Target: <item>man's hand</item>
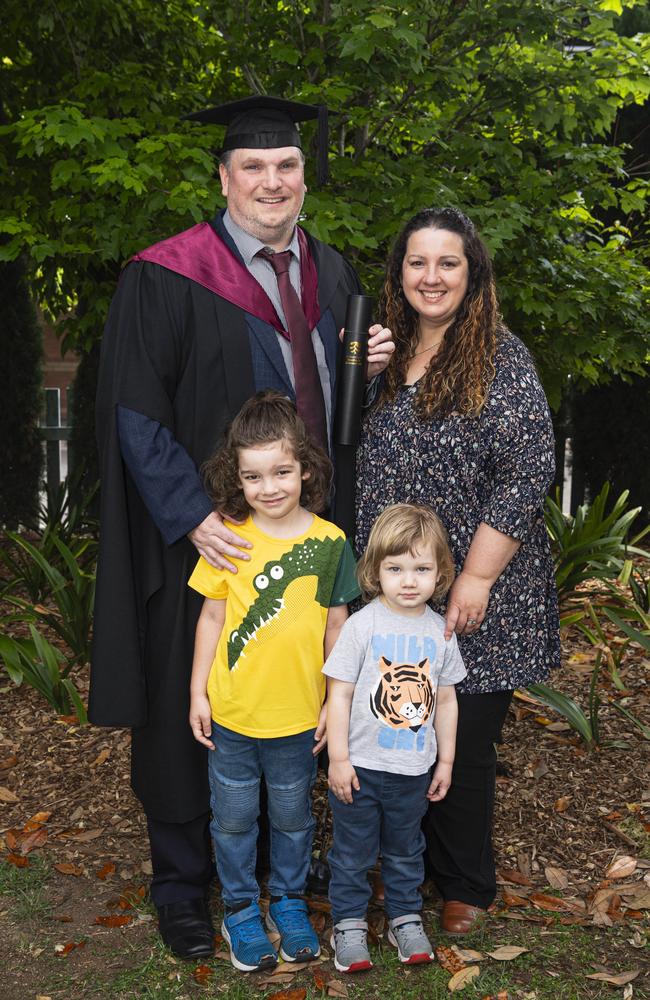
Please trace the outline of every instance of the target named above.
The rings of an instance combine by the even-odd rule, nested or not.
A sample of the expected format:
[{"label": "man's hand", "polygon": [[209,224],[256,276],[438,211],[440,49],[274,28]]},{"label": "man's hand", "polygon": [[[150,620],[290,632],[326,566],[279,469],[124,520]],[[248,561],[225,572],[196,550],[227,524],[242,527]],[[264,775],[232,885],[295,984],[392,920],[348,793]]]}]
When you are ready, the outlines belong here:
[{"label": "man's hand", "polygon": [[198,526],[188,533],[188,537],[199,553],[209,564],[218,569],[227,569],[236,574],[238,569],[225,557],[230,556],[235,559],[249,560],[250,556],[242,549],[252,548],[251,543],[241,538],[224,525],[222,517],[216,512],[211,512]]},{"label": "man's hand", "polygon": [[212,730],[212,721],[210,705],[207,694],[191,694],[189,721],[195,739],[200,743],[210,749],[214,750],[214,744],[210,738]]},{"label": "man's hand", "polygon": [[315,757],[325,746],[327,742],[327,700],[322,707],[319,716],[318,724],[314,734],[314,746],[312,752]]},{"label": "man's hand", "polygon": [[369,329],[367,372],[367,380],[371,379],[385,370],[391,359],[395,350],[395,344],[392,338],[392,333],[388,328],[384,328],[379,324],[374,324]]},{"label": "man's hand", "polygon": [[332,792],[340,801],[351,804],[353,800],[352,795],[352,790],[360,791],[360,783],[355,771],[349,759],[342,761],[330,761],[328,776],[328,785]]},{"label": "man's hand", "polygon": [[431,783],[426,796],[431,802],[441,801],[446,795],[451,783],[452,767],[454,766],[450,763],[439,762],[436,766],[433,774]]}]

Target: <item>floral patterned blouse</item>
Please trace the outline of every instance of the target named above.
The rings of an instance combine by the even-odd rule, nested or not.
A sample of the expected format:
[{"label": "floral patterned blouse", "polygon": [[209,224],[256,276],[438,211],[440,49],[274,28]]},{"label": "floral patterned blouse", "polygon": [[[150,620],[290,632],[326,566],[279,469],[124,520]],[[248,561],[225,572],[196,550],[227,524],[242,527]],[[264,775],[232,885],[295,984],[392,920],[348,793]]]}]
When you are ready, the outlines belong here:
[{"label": "floral patterned blouse", "polygon": [[[549,409],[530,354],[521,340],[504,330],[495,358],[496,373],[484,408],[478,417],[451,416],[422,421],[416,414],[414,404],[416,386],[403,386],[394,402],[374,407],[365,417],[358,453],[356,507],[357,512],[356,551],[364,550],[372,523],[385,506],[402,501],[427,504],[439,515],[448,532],[457,572],[461,570],[473,536],[481,521],[523,543],[492,589],[485,619],[476,634],[458,638],[468,675],[458,686],[460,693],[484,693],[512,689],[544,680],[560,660],[558,606],[549,541],[543,517],[543,501],[554,475],[554,438]],[[444,614],[444,604],[435,608]]]}]

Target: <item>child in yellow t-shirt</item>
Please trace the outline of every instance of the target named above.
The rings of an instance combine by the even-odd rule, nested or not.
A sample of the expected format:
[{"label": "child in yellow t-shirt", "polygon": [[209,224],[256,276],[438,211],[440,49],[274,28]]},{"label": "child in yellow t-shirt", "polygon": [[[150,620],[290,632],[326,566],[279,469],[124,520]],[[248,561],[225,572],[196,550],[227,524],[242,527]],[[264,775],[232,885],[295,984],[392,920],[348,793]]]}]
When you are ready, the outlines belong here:
[{"label": "child in yellow t-shirt", "polygon": [[352,551],[341,529],[311,512],[325,507],[331,480],[331,464],[325,452],[311,441],[292,403],[278,392],[264,391],[247,402],[232,423],[224,444],[203,469],[216,508],[236,520],[237,534],[252,544],[250,561],[242,562],[236,574],[214,568],[201,557],[188,584],[206,597],[197,625],[191,687],[190,724],[195,738],[208,748],[213,837],[225,911],[222,929],[234,967],[249,972],[274,966],[279,959],[265,932],[258,905],[259,889],[255,876],[260,778],[265,776],[271,832],[270,903],[266,926],[281,933],[280,952],[284,961],[311,961],[321,951],[302,897],[308,869],[314,823],[310,807],[310,793],[316,773],[316,755],[325,743],[325,680],[321,669],[347,616],[347,602],[359,594]]}]

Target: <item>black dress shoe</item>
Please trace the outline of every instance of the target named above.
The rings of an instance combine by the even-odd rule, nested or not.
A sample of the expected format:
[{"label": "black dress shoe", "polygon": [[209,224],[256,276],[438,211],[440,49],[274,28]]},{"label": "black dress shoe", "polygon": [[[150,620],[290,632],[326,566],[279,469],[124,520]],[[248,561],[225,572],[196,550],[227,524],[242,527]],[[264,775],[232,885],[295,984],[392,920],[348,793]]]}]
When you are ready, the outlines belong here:
[{"label": "black dress shoe", "polygon": [[165,944],[180,958],[189,959],[211,956],[214,952],[214,931],[207,902],[203,897],[179,902],[161,905],[157,908],[160,934]]}]

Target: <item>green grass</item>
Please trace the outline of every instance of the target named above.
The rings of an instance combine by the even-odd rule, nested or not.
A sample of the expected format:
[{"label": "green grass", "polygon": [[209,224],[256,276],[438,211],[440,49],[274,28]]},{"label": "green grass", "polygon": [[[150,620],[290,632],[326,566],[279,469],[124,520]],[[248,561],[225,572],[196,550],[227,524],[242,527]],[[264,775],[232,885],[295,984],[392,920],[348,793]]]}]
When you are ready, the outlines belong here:
[{"label": "green grass", "polygon": [[636,845],[640,857],[646,859],[650,859],[650,835],[645,828],[640,817],[634,814],[632,814],[618,821],[616,825],[620,830],[633,840]]},{"label": "green grass", "polygon": [[[492,927],[462,941],[460,945],[486,953],[505,943],[528,947],[530,951],[511,962],[497,962],[486,957],[479,964],[482,973],[458,994],[464,1000],[482,1000],[506,990],[509,1000],[521,1000],[528,996],[537,1000],[619,1000],[622,992],[607,984],[586,980],[584,976],[602,965],[618,971],[643,965],[643,955],[629,948],[627,941],[631,934],[629,925],[605,930],[555,924],[547,929],[513,922],[502,928]],[[205,962],[214,970],[206,986],[197,985],[192,974],[198,963],[177,962],[159,943],[151,940],[149,957],[143,963],[140,949],[119,954],[120,963],[133,961],[133,966],[111,975],[108,961],[94,980],[83,985],[84,996],[130,1000],[191,1000],[202,995],[230,1000],[270,997],[279,990],[307,989],[307,1000],[324,1000],[324,994],[315,987],[311,970],[298,973],[290,983],[259,988],[257,978],[238,973],[223,961]],[[398,962],[394,949],[382,945],[371,949],[376,968],[369,973],[349,978],[335,973],[328,964],[323,971],[346,983],[350,1000],[449,1000],[449,974],[438,965],[407,969]],[[640,977],[633,983],[635,1000],[649,996]],[[52,992],[61,985],[53,982]]]},{"label": "green grass", "polygon": [[6,862],[0,862],[0,895],[11,897],[13,901],[12,910],[13,919],[19,921],[46,919],[50,915],[52,907],[48,897],[48,886],[52,871],[43,856],[39,854],[30,856],[28,868],[18,868]]},{"label": "green grass", "polygon": [[[65,958],[54,957],[53,942],[62,940],[61,927],[52,920],[48,894],[52,891],[53,873],[42,856],[31,856],[29,868],[19,869],[0,862],[0,908],[20,933],[20,962],[36,981],[38,994],[71,1000],[82,996],[87,1000],[197,1000],[201,997],[247,1000],[269,998],[278,991],[305,988],[307,1000],[325,1000],[325,994],[315,987],[312,969],[297,973],[290,983],[259,987],[259,977],[237,973],[226,960],[188,963],[175,959],[158,938],[153,921],[89,938],[85,950],[72,952]],[[648,922],[620,923],[611,928],[564,926],[555,915],[549,927],[512,920],[490,920],[484,928],[465,938],[456,940],[460,947],[474,949],[485,955],[505,943],[530,949],[512,962],[498,962],[486,957],[478,963],[481,973],[457,995],[464,1000],[483,1000],[506,990],[508,1000],[621,1000],[622,991],[604,983],[587,980],[584,976],[605,966],[615,972],[647,967],[647,953],[630,947],[629,941],[636,928],[648,937]],[[346,983],[349,1000],[448,1000],[450,974],[437,964],[410,969],[399,964],[395,950],[383,944],[371,948],[376,967],[369,973],[351,977],[337,974],[330,963],[323,964],[323,977],[341,979]],[[450,945],[454,940],[439,936],[436,917],[427,911],[426,918],[435,945]],[[650,993],[642,975],[633,982],[634,1000],[650,1000]],[[192,973],[200,963],[214,970],[204,986],[196,982]],[[32,940],[44,948],[43,954],[33,959],[30,953]],[[140,904],[137,913],[151,912],[148,904]],[[79,929],[72,936],[76,941],[81,935]]]}]

